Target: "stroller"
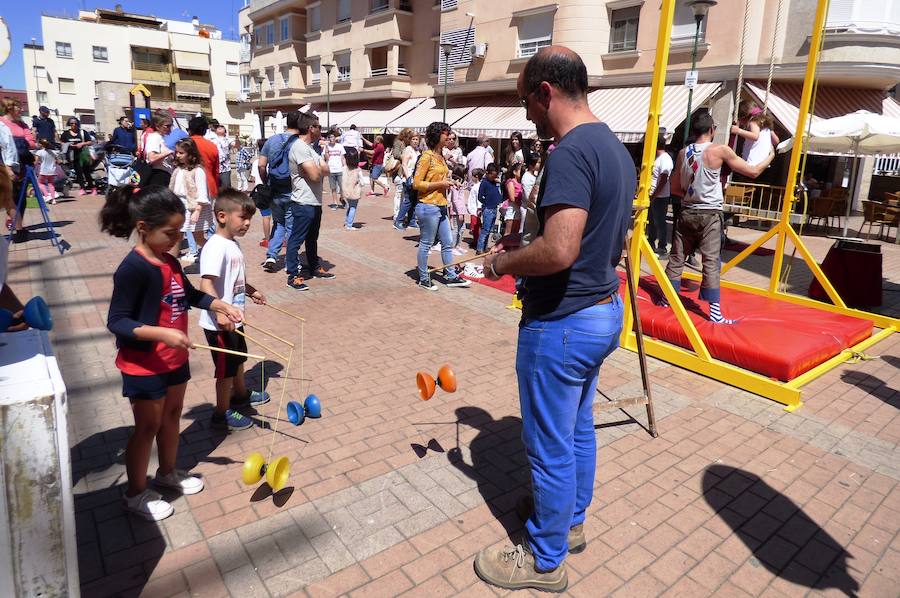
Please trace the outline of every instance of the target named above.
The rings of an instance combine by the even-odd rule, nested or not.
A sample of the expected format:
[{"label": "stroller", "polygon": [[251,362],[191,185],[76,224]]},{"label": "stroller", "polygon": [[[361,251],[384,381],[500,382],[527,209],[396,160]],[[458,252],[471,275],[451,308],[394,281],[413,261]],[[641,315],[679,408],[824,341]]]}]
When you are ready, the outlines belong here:
[{"label": "stroller", "polygon": [[104,163],[107,175],[108,186],[115,187],[129,184],[130,179],[134,171],[132,166],[135,160],[135,156],[130,153],[123,151],[120,146],[110,145],[107,149],[104,159]]}]

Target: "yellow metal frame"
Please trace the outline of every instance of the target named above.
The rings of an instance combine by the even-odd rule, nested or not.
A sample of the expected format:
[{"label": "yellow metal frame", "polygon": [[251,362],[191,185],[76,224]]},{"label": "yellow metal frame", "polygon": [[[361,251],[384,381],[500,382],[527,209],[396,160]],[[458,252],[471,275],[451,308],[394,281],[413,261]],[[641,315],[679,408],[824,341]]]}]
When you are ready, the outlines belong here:
[{"label": "yellow metal frame", "polygon": [[[793,411],[801,406],[801,387],[842,364],[900,329],[899,319],[848,308],[790,224],[791,209],[796,199],[794,181],[787,181],[781,216],[776,225],[722,267],[723,275],[772,238],[777,238],[777,246],[767,290],[729,281],[722,281],[722,286],[821,310],[871,320],[881,331],[787,383],[760,375],[713,358],[700,336],[645,236],[649,199],[652,165],[654,161],[670,45],[670,36],[676,0],[663,0],[662,4],[651,95],[637,196],[635,202],[637,210],[629,254],[632,264],[632,284],[637,284],[640,273],[641,258],[645,259],[690,343],[691,350],[645,337],[645,347],[648,354],[665,361],[784,404],[787,411]],[[805,126],[808,117],[829,0],[818,1],[795,136],[802,143],[794,143],[788,172],[797,173],[805,144]],[[786,241],[792,243],[834,304],[829,304],[779,290]],[[636,352],[637,348],[630,307],[626,304],[621,346]],[[685,278],[699,280],[698,274],[684,273]]]}]

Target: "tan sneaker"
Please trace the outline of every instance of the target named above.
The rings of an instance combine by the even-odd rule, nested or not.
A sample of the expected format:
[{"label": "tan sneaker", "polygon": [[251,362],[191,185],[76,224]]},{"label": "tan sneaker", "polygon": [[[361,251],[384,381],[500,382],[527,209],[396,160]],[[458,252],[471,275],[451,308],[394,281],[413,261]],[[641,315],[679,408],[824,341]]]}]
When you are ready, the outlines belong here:
[{"label": "tan sneaker", "polygon": [[[584,533],[583,524],[578,524],[570,528],[568,535],[568,552],[572,554],[578,554],[582,552],[586,549],[586,538]],[[516,506],[516,511],[522,522],[526,522],[531,516],[534,510],[534,504],[532,495],[524,495],[518,500]]]},{"label": "tan sneaker", "polygon": [[566,590],[568,583],[567,573],[564,563],[552,571],[542,572],[536,570],[534,558],[530,551],[525,549],[521,544],[500,549],[494,548],[484,549],[477,554],[474,563],[474,569],[479,578],[489,584],[506,589],[513,590],[532,588],[540,591],[560,593]]}]

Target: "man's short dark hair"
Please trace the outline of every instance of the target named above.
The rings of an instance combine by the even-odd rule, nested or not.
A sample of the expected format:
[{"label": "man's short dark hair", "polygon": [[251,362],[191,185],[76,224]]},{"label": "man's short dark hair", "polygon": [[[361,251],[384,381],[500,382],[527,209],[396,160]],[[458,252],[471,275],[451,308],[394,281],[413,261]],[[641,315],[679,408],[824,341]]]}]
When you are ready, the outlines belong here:
[{"label": "man's short dark hair", "polygon": [[497,164],[492,162],[487,165],[484,170],[485,175],[494,172],[492,173],[497,173],[499,172],[499,168]]},{"label": "man's short dark hair", "polygon": [[206,134],[208,130],[208,120],[203,116],[195,116],[190,119],[188,123],[188,131],[190,135],[199,135],[201,136]]},{"label": "man's short dark hair", "polygon": [[665,133],[661,131],[658,135],[657,142],[657,150],[661,149],[665,149],[667,143]]},{"label": "man's short dark hair", "polygon": [[695,116],[691,124],[691,129],[692,135],[696,138],[707,133],[716,126],[712,116],[707,112],[702,112]]},{"label": "man's short dark hair", "polygon": [[351,124],[350,127],[351,130],[356,130],[357,128],[355,124]]},{"label": "man's short dark hair", "polygon": [[319,123],[319,119],[316,115],[306,112],[301,112],[297,111],[297,119],[296,128],[300,134],[305,135],[308,133],[310,128]]},{"label": "man's short dark hair", "polygon": [[586,95],[588,88],[588,78],[586,66],[580,57],[574,53],[569,54],[551,50],[540,51],[529,59],[524,68],[523,77],[526,92],[530,93],[536,90],[544,80],[555,87],[556,87],[571,99],[579,99]]}]

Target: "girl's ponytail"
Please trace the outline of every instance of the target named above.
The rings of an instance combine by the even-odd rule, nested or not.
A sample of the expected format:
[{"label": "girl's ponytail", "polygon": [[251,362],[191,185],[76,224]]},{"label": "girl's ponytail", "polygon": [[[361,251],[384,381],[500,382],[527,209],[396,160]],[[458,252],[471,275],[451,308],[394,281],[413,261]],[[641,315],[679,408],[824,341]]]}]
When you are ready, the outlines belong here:
[{"label": "girl's ponytail", "polygon": [[155,185],[144,188],[127,185],[113,188],[107,192],[106,200],[99,216],[101,231],[120,238],[129,238],[137,222],[144,221],[149,229],[157,228],[167,223],[174,214],[184,214],[184,207],[180,199],[166,187]]},{"label": "girl's ponytail", "polygon": [[105,202],[100,212],[99,218],[101,231],[106,232],[112,236],[122,238],[129,238],[134,227],[129,208],[129,202],[139,191],[138,187],[130,185],[110,187],[105,197]]}]

